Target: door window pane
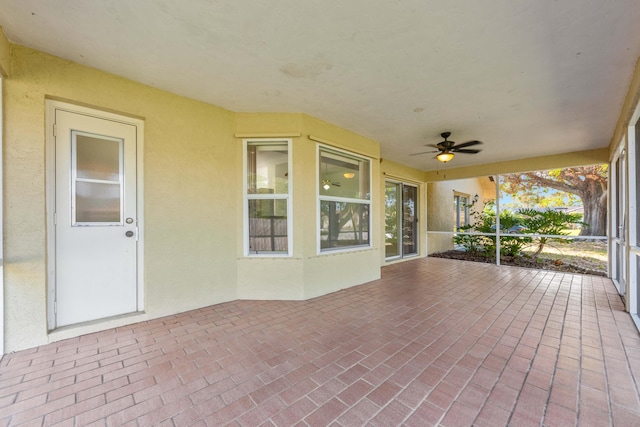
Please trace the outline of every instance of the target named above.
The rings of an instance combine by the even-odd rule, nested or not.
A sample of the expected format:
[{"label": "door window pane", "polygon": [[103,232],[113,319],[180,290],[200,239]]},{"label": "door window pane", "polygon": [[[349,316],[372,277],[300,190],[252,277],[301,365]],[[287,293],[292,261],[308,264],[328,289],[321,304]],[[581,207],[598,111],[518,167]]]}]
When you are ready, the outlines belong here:
[{"label": "door window pane", "polygon": [[101,225],[114,225],[122,223],[123,140],[91,135],[73,131],[72,136],[72,207],[73,225],[87,226],[92,224]]},{"label": "door window pane", "polygon": [[81,223],[116,223],[120,222],[121,215],[120,211],[121,207],[120,200],[120,185],[116,184],[85,182],[80,181],[76,183],[76,222]]},{"label": "door window pane", "polygon": [[403,256],[414,254],[418,253],[417,244],[418,233],[417,210],[417,187],[407,185],[403,185],[403,198],[402,202],[403,212],[402,235],[403,251]]},{"label": "door window pane", "polygon": [[86,179],[118,181],[120,173],[120,167],[121,141],[104,139],[92,137],[87,135],[76,134],[76,164],[77,178]]}]

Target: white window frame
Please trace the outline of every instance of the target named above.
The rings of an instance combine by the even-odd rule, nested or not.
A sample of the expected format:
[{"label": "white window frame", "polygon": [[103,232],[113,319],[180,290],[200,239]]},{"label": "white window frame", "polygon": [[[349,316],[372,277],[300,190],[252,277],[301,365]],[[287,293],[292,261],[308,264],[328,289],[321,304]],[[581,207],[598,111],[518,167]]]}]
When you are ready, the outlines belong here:
[{"label": "white window frame", "polygon": [[[373,242],[372,219],[373,212],[372,205],[373,194],[372,179],[372,169],[373,162],[371,158],[331,146],[322,144],[317,144],[316,149],[316,209],[317,221],[316,225],[317,239],[317,254],[322,255],[333,254],[343,252],[348,252],[368,250],[372,248]],[[369,242],[365,245],[322,249],[321,244],[321,225],[322,218],[320,213],[322,201],[330,201],[352,203],[365,204],[369,206],[368,225]],[[369,199],[364,199],[326,196],[320,194],[320,188],[322,184],[320,166],[320,151],[326,151],[352,158],[369,162],[368,172],[369,188]]]},{"label": "white window frame", "polygon": [[[292,167],[292,139],[288,138],[252,138],[243,140],[243,235],[244,257],[273,258],[291,257],[293,253],[293,219],[292,196],[293,192]],[[287,143],[288,167],[288,192],[277,194],[249,194],[247,177],[248,173],[247,154],[247,148],[250,143],[255,143],[267,145],[283,144]],[[287,252],[268,252],[254,253],[250,251],[249,220],[249,209],[248,205],[250,200],[287,200]]]}]

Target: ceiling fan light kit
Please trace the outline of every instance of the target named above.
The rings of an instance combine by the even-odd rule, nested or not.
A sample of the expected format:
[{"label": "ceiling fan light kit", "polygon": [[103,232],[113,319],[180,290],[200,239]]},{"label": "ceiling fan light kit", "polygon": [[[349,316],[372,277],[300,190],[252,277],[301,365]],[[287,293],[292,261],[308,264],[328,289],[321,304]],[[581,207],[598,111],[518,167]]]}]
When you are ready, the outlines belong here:
[{"label": "ceiling fan light kit", "polygon": [[437,160],[441,161],[441,162],[445,163],[453,159],[454,157],[454,153],[448,151],[444,151],[436,155]]}]

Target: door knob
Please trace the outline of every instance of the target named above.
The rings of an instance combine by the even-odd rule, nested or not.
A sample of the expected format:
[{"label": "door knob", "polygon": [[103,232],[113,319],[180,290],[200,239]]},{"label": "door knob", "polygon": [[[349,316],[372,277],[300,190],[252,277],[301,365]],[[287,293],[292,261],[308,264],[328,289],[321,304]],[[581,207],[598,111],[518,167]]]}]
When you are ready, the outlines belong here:
[{"label": "door knob", "polygon": [[134,232],[132,231],[128,231],[124,234],[128,237],[132,237],[134,236]]}]

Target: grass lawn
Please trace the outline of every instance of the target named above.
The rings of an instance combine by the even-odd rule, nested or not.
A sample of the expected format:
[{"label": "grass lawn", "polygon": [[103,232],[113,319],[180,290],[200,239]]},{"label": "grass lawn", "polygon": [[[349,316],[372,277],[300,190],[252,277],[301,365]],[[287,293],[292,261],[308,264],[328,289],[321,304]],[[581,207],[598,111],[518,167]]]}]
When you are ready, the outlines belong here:
[{"label": "grass lawn", "polygon": [[[582,267],[591,270],[599,272],[606,272],[607,268],[607,245],[605,240],[599,240],[574,239],[565,241],[553,241],[546,244],[539,258],[549,259],[559,263],[570,264]],[[529,245],[522,250],[525,255],[532,255],[536,250],[538,245]]]}]

